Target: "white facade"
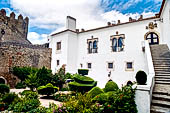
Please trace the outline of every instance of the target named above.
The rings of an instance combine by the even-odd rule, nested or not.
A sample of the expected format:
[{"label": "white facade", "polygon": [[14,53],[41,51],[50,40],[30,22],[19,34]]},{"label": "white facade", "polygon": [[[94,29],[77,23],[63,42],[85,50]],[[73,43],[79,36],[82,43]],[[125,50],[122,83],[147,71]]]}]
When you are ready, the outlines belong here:
[{"label": "white facade", "polygon": [[[106,83],[109,79],[108,74],[111,73],[111,77],[110,78],[114,81],[121,87],[122,84],[126,84],[128,80],[135,81],[135,76],[138,70],[142,70],[149,74],[146,57],[145,58],[145,53],[142,49],[143,45],[143,41],[146,40],[146,36],[151,32],[156,34],[159,38],[159,44],[166,43],[170,47],[170,39],[168,36],[169,33],[168,28],[170,28],[170,7],[169,9],[170,4],[169,0],[167,0],[164,5],[163,9],[160,14],[160,18],[159,16],[152,17],[147,19],[140,19],[135,21],[131,21],[126,23],[122,23],[114,25],[109,25],[105,27],[93,29],[85,31],[80,31],[80,32],[76,30],[76,19],[71,17],[67,17],[66,30],[52,35],[49,38],[50,49],[52,47],[52,62],[51,67],[54,74],[64,63],[66,66],[66,71],[72,73],[77,73],[78,69],[82,68],[83,69],[88,69],[87,64],[91,62],[91,70],[90,68],[88,76],[92,77],[94,80],[98,81],[97,85],[102,88],[104,87]],[[112,52],[112,43],[111,36],[117,36],[121,35],[122,33],[124,36],[123,42],[124,50],[119,52]],[[97,53],[88,53],[88,40],[92,39],[97,39]],[[127,62],[132,62],[133,68],[129,70],[126,69]],[[57,42],[61,42],[61,49],[57,51]],[[149,26],[150,23],[157,24],[157,27],[151,28]],[[113,63],[113,69],[108,69],[108,63]],[[57,65],[57,59],[60,62]],[[161,20],[163,17],[163,23]]]}]

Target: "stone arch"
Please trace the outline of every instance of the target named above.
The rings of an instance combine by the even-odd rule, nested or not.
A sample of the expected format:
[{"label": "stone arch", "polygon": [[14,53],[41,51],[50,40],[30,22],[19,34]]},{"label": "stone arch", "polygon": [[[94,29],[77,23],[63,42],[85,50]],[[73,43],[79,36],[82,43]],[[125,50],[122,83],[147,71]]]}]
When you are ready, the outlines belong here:
[{"label": "stone arch", "polygon": [[2,76],[0,76],[0,84],[7,84],[7,80]]}]

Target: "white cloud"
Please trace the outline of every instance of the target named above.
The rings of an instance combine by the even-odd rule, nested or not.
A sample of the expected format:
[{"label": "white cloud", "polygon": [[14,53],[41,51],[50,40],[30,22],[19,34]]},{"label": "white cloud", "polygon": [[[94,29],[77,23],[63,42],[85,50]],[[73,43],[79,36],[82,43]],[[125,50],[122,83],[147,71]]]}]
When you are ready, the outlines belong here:
[{"label": "white cloud", "polygon": [[[29,16],[30,20],[30,22],[29,26],[31,27],[35,27],[49,29],[57,29],[52,32],[52,33],[60,31],[65,29],[66,16],[72,16],[77,19],[77,28],[82,29],[80,28],[89,29],[104,26],[106,25],[108,21],[112,22],[114,21],[118,22],[116,21],[120,18],[121,22],[125,22],[129,20],[129,17],[136,18],[137,18],[141,15],[137,13],[135,14],[123,14],[117,11],[113,10],[109,12],[104,12],[104,10],[100,5],[101,0],[11,0],[11,5],[14,9],[18,11],[25,16]],[[45,42],[46,39],[43,37],[46,35],[41,35],[34,32],[30,32],[28,35],[29,40],[34,43],[40,43]],[[147,13],[143,12],[145,18],[146,17],[155,14],[151,12]],[[132,2],[138,2],[142,0],[130,0],[129,4],[126,4],[129,6]]]},{"label": "white cloud", "polygon": [[34,32],[29,32],[28,35],[28,40],[32,42],[32,44],[43,44],[47,42],[47,37],[48,35],[47,34],[43,34],[39,35],[38,33]]}]

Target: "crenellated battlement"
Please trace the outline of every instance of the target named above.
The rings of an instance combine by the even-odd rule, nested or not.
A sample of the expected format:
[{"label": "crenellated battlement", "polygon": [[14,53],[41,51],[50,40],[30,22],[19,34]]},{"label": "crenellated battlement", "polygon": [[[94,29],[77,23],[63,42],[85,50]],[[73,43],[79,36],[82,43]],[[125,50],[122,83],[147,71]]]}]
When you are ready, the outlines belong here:
[{"label": "crenellated battlement", "polygon": [[20,14],[16,19],[16,16],[14,12],[11,12],[9,18],[6,14],[6,11],[3,9],[1,9],[0,12],[0,39],[1,43],[2,41],[15,40],[13,41],[21,40],[25,40],[23,39],[27,40],[28,26],[29,22],[29,18],[28,17],[22,18],[24,17]]}]

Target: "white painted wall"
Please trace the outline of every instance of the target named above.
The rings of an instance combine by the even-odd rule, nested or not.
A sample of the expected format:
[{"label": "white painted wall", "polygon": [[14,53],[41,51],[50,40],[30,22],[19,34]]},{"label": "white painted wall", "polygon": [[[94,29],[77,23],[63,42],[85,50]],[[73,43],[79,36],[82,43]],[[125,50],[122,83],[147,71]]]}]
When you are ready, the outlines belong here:
[{"label": "white painted wall", "polygon": [[[81,32],[78,36],[78,58],[77,67],[81,68],[80,67],[80,63],[83,64],[83,68],[87,68],[87,62],[93,63],[92,64],[92,68],[89,72],[89,76],[93,78],[98,81],[98,86],[103,87],[104,87],[109,78],[108,79],[108,74],[110,70],[107,69],[107,62],[114,62],[114,68],[111,72],[111,77],[113,81],[114,81],[121,87],[122,84],[126,84],[128,80],[135,81],[135,76],[137,71],[142,70],[144,70],[147,74],[148,72],[145,56],[143,51],[142,53],[142,41],[144,41],[144,35],[149,31],[145,29],[149,22],[153,22],[153,20],[147,20],[149,21],[144,21],[135,23],[127,24],[109,28],[94,31],[82,33]],[[125,41],[124,39],[125,44],[125,48],[123,52],[112,52],[111,47],[110,35],[116,35],[116,31],[118,31],[120,35],[121,34],[125,34]],[[98,38],[98,53],[90,54],[87,53],[87,39],[91,39],[92,34],[94,38]],[[126,64],[125,62],[128,61],[133,61],[134,63],[134,71],[125,71]]]},{"label": "white painted wall", "polygon": [[[68,52],[68,33],[66,32],[64,33],[63,33],[53,36],[48,37],[50,38],[49,47],[52,48],[52,53],[51,66],[52,72],[55,73],[63,64],[67,64]],[[57,51],[56,48],[56,46],[57,42],[61,42],[61,51]],[[60,64],[58,67],[57,64],[57,60],[61,61],[60,62]]]},{"label": "white painted wall", "polygon": [[[148,68],[146,62],[145,54],[142,50],[142,41],[144,41],[144,36],[149,30],[146,29],[146,26],[148,26],[149,22],[153,22],[153,20],[147,20],[143,21],[127,24],[117,26],[98,30],[80,33],[79,34],[69,31],[64,32],[54,36],[51,36],[50,47],[53,48],[52,51],[52,62],[51,66],[53,71],[54,72],[62,66],[62,64],[66,64],[66,71],[72,73],[76,73],[77,69],[81,68],[79,64],[83,64],[83,68],[87,68],[87,63],[92,63],[92,69],[89,70],[89,76],[93,78],[94,80],[98,81],[98,86],[99,86],[103,88],[108,80],[109,80],[108,75],[111,70],[111,78],[114,81],[121,87],[122,84],[126,84],[128,80],[135,81],[135,76],[138,70],[144,70],[147,74],[148,72]],[[115,35],[117,30],[120,34],[125,34],[125,37],[124,41],[125,47],[123,52],[113,52],[112,53],[110,36]],[[88,54],[87,47],[88,47],[87,43],[87,39],[91,39],[91,36],[95,37],[93,38],[98,38],[98,53]],[[125,71],[126,66],[126,62],[132,62],[130,61],[134,62],[134,71]],[[56,53],[56,45],[57,41],[61,41],[61,51],[60,53]],[[114,62],[114,69],[110,70],[106,68],[108,62]],[[60,60],[60,66],[56,67],[56,64],[57,60]],[[155,29],[158,33],[159,31],[160,33],[159,28]]]},{"label": "white painted wall", "polygon": [[170,0],[166,0],[165,3],[164,7],[162,11],[161,18],[160,16],[161,20],[163,17],[163,22],[164,23],[160,22],[161,26],[160,24],[161,27],[161,30],[163,39],[163,43],[168,45],[169,49],[170,47],[170,35],[169,34],[170,30],[169,32],[170,26]]}]

